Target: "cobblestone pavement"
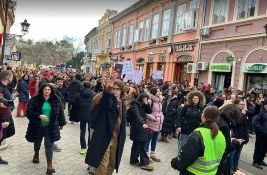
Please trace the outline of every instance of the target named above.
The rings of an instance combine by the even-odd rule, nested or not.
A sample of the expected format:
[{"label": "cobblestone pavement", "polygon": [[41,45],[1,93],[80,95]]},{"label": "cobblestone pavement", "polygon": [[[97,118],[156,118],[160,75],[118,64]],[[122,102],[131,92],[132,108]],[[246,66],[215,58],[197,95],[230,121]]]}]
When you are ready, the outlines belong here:
[{"label": "cobblestone pavement", "polygon": [[[16,135],[9,139],[8,140],[9,148],[0,152],[0,154],[5,160],[9,161],[9,165],[6,166],[0,165],[0,175],[43,175],[46,171],[46,162],[43,143],[40,154],[40,164],[37,165],[32,163],[33,151],[33,144],[27,142],[25,138],[25,134],[28,122],[27,118],[14,118],[16,129]],[[80,149],[79,142],[79,125],[71,125],[67,124],[62,131],[62,138],[57,144],[62,148],[62,152],[54,153],[54,168],[56,169],[57,175],[87,175],[87,165],[84,162],[85,157],[79,154]],[[159,142],[157,149],[162,162],[160,163],[154,163],[155,169],[153,172],[148,172],[129,165],[129,159],[131,146],[131,142],[127,136],[127,139],[119,172],[119,175],[138,175],[136,174],[145,175],[177,175],[179,173],[171,168],[170,163],[171,159],[176,156],[177,145],[176,140],[172,139],[169,143],[163,143]],[[267,174],[267,169],[261,170],[257,170],[250,165],[252,158],[255,140],[252,138],[250,143],[246,146],[245,145],[241,158],[243,159],[240,163],[241,168],[248,175],[253,174],[260,175]]]}]

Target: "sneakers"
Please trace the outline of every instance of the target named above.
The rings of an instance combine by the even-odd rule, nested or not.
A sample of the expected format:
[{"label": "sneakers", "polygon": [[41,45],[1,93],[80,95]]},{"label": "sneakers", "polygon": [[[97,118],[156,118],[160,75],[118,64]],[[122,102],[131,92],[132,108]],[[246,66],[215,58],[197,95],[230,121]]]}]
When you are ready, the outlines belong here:
[{"label": "sneakers", "polygon": [[257,168],[262,169],[264,168],[259,164],[257,163],[253,163],[252,165]]},{"label": "sneakers", "polygon": [[8,162],[4,160],[0,157],[0,165],[8,165]]},{"label": "sneakers", "polygon": [[153,161],[157,162],[161,162],[160,158],[159,157],[156,152],[152,152],[150,153],[150,157]]},{"label": "sneakers", "polygon": [[59,145],[54,144],[53,149],[54,152],[61,152],[62,149],[59,147],[57,146]]},{"label": "sneakers", "polygon": [[87,151],[85,150],[87,149],[81,149],[80,152],[81,155],[85,155]]},{"label": "sneakers", "polygon": [[141,169],[149,171],[153,171],[154,169],[155,168],[151,165],[143,165],[145,166],[140,166]]}]

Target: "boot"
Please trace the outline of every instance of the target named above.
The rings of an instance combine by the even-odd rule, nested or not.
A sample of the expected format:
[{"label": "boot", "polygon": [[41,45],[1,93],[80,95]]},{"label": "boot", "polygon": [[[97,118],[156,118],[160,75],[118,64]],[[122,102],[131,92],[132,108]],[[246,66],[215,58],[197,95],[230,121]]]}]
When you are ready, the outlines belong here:
[{"label": "boot", "polygon": [[159,140],[160,141],[164,141],[164,139],[165,135],[164,137],[162,133],[161,136]]},{"label": "boot", "polygon": [[40,163],[39,158],[39,152],[35,152],[34,156],[33,157],[33,161],[31,161],[35,164],[36,164]]},{"label": "boot", "polygon": [[4,160],[0,157],[0,165],[8,165],[8,162]]},{"label": "boot", "polygon": [[147,165],[140,166],[141,169],[149,171],[153,171],[154,170],[154,166],[153,166],[149,164]]},{"label": "boot", "polygon": [[165,138],[165,142],[168,143],[169,143],[169,140],[167,136]]},{"label": "boot", "polygon": [[47,160],[47,170],[46,174],[51,175],[54,173],[55,173],[55,169],[54,169],[52,164],[52,160]]},{"label": "boot", "polygon": [[168,134],[168,139],[172,139],[172,134]]},{"label": "boot", "polygon": [[177,135],[177,133],[175,132],[173,132],[173,136],[172,137],[176,139],[178,138]]},{"label": "boot", "polygon": [[150,157],[153,161],[157,162],[161,162],[161,161],[156,152],[152,152],[150,153]]}]

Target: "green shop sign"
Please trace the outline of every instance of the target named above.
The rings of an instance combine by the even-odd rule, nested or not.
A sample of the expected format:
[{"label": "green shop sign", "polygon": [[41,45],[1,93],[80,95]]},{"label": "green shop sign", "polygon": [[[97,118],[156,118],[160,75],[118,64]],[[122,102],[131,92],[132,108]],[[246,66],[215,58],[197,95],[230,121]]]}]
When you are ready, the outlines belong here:
[{"label": "green shop sign", "polygon": [[246,67],[246,71],[249,72],[260,73],[264,72],[266,65],[262,64],[252,64],[254,65],[249,65]]},{"label": "green shop sign", "polygon": [[210,71],[211,70],[213,72],[230,72],[231,70],[231,65],[229,64],[212,64],[211,67]]}]

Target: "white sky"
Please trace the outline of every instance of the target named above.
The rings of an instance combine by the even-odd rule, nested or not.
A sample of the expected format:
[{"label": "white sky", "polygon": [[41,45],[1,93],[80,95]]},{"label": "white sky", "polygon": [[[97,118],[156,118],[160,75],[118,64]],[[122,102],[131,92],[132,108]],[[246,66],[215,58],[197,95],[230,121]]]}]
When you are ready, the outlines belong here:
[{"label": "white sky", "polygon": [[22,38],[25,39],[33,39],[34,41],[43,40],[60,40],[66,36],[78,41],[76,41],[76,45],[79,40],[83,42],[84,36],[94,27],[98,26],[98,21],[103,15],[107,9],[112,9],[120,11],[124,9],[138,1],[136,0],[17,0],[17,5],[15,13],[15,22],[11,29],[11,33],[20,34],[21,27],[20,24],[26,18],[30,24],[29,33]]}]

